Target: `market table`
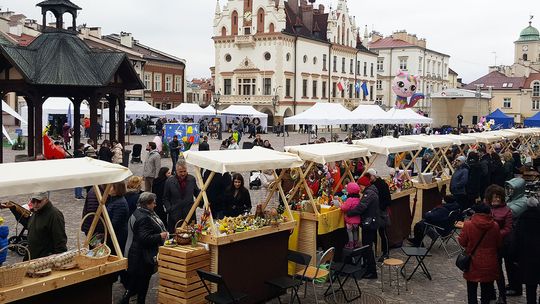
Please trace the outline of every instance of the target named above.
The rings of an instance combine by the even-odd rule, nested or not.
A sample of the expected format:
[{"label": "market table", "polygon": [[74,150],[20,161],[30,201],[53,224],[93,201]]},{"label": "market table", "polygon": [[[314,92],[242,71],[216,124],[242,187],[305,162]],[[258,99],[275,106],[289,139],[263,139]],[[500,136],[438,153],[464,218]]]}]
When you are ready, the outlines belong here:
[{"label": "market table", "polygon": [[[93,185],[99,204],[87,237],[84,241],[86,246],[99,220],[102,220],[118,256],[111,255],[103,264],[85,269],[59,270],[53,270],[50,275],[40,278],[23,278],[22,283],[14,286],[0,288],[0,303],[12,302],[19,303],[112,303],[112,284],[117,280],[118,272],[127,269],[127,259],[123,257],[112,224],[105,206],[112,183],[122,181],[132,175],[131,171],[126,167],[90,158],[69,159],[26,162],[0,164],[0,197],[10,196],[63,189],[68,189]],[[103,194],[97,185],[107,184]]]},{"label": "market table", "polygon": [[[200,201],[204,201],[204,211],[208,216],[208,228],[198,241],[209,245],[211,262],[210,270],[221,275],[231,289],[248,294],[247,303],[258,303],[266,300],[272,295],[272,291],[264,282],[272,278],[286,275],[288,271],[287,265],[287,254],[290,231],[294,229],[296,225],[285,194],[281,185],[281,180],[287,170],[281,170],[279,177],[276,173],[275,169],[287,169],[299,167],[304,163],[297,155],[256,147],[248,150],[192,151],[187,151],[184,155],[186,162],[194,166],[194,171],[198,182],[201,186],[201,190],[180,229],[184,229],[193,216]],[[276,180],[269,188],[269,192],[265,201],[260,204],[262,211],[275,193],[278,192],[283,201],[285,209],[285,220],[280,223],[252,230],[227,234],[220,232],[213,219],[210,211],[211,204],[206,193],[206,189],[216,173],[253,171],[251,170],[272,170]],[[208,179],[204,182],[201,175],[201,168],[212,171]]]}]

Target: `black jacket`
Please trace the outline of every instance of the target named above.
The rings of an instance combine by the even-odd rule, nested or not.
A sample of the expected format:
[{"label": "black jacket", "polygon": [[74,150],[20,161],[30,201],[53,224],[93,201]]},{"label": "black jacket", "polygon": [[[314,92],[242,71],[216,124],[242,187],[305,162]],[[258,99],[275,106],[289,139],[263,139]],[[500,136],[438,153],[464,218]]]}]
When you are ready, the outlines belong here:
[{"label": "black jacket", "polygon": [[373,184],[377,189],[378,193],[379,203],[379,207],[381,211],[385,211],[389,206],[390,208],[391,200],[391,196],[388,184],[382,179],[379,177],[377,177]]},{"label": "black jacket", "polygon": [[128,255],[128,273],[133,274],[142,274],[153,271],[155,265],[159,246],[163,245],[163,241],[161,237],[160,233],[166,231],[164,225],[155,213],[143,208],[138,208],[131,216],[136,218],[133,225],[133,240]]},{"label": "black jacket", "polygon": [[[216,172],[206,191],[209,202],[210,202],[212,214],[215,219],[217,219],[219,213],[225,213],[225,208],[226,200],[224,194],[227,188],[231,185],[232,181],[230,173],[226,173],[222,174]],[[206,170],[203,178],[205,182],[208,178],[211,172],[212,171]]]},{"label": "black jacket", "polygon": [[491,175],[493,170],[493,166],[490,154],[486,154],[481,157],[480,162],[480,166],[482,174],[481,177],[481,190],[480,195],[483,197],[484,192],[487,187],[492,184]]},{"label": "black jacket", "polygon": [[[86,197],[85,202],[83,207],[82,216],[83,217],[89,213],[96,212],[99,205],[99,202],[96,195],[93,186],[88,192]],[[94,216],[89,216],[83,223],[81,229],[87,235],[93,220]],[[95,229],[94,233],[103,233],[104,229],[100,220]]]},{"label": "black jacket", "polygon": [[28,241],[31,260],[34,259],[48,256],[52,254],[61,253],[67,251],[67,236],[65,230],[65,222],[63,214],[58,209],[52,205],[52,201],[48,203],[30,217],[28,224]]},{"label": "black jacket", "polygon": [[483,183],[482,181],[483,177],[482,173],[482,169],[479,162],[471,162],[473,163],[468,163],[469,167],[468,180],[466,188],[467,195],[472,198],[478,197],[483,189]]},{"label": "black jacket", "polygon": [[[128,234],[128,228],[127,224],[129,217],[129,209],[128,204],[124,196],[116,196],[110,198],[107,204],[107,211],[111,220],[112,225],[122,252],[124,252]],[[111,254],[115,253],[114,249],[112,245],[111,239],[109,236],[108,244],[112,251]]]},{"label": "black jacket", "polygon": [[203,141],[199,143],[199,147],[198,150],[201,151],[209,151],[210,149],[208,142]]},{"label": "black jacket", "polygon": [[99,150],[98,155],[98,159],[101,160],[109,162],[112,162],[112,159],[113,153],[109,147],[101,147]]},{"label": "black jacket", "polygon": [[251,211],[252,205],[249,191],[245,188],[241,189],[235,197],[234,194],[234,189],[228,188],[225,194],[225,216],[229,216],[234,217]]},{"label": "black jacket", "polygon": [[491,184],[495,184],[504,187],[504,184],[506,180],[506,176],[505,169],[502,163],[503,162],[493,162],[492,165],[491,180]]},{"label": "black jacket", "polygon": [[[370,219],[374,219],[375,223],[374,227],[368,227],[371,229],[377,229],[380,222],[380,213],[379,202],[378,189],[373,185],[371,185],[365,189],[359,204],[351,210],[347,212],[347,216],[356,216],[360,215],[362,218],[362,223]],[[367,227],[363,227],[364,230]]]},{"label": "black jacket", "polygon": [[139,198],[142,191],[140,190],[132,189],[128,189],[128,191],[124,196],[127,202],[129,211],[128,215],[128,219],[133,213],[137,208],[137,203]]},{"label": "black jacket", "polygon": [[528,284],[536,284],[540,283],[540,208],[529,208],[520,216],[515,229],[515,243],[512,247],[515,253],[522,273],[523,283]]},{"label": "black jacket", "polygon": [[152,191],[156,196],[156,207],[155,205],[154,211],[159,217],[165,225],[166,227],[167,225],[167,216],[165,210],[165,208],[163,202],[163,196],[165,184],[167,178],[162,179],[157,178],[153,180]]}]

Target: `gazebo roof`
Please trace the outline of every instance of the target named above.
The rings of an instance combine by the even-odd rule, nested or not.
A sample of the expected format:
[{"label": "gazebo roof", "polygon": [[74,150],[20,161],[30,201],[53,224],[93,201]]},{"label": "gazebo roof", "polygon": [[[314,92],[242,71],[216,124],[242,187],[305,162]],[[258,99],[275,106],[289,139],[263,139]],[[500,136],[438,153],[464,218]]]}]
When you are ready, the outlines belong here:
[{"label": "gazebo roof", "polygon": [[122,81],[126,89],[136,89],[144,87],[131,66],[124,52],[106,52],[91,50],[77,35],[59,31],[57,32],[47,32],[42,34],[26,47],[4,45],[0,45],[0,51],[10,63],[20,71],[28,84],[39,85],[68,86],[99,87],[107,86],[112,81],[115,74],[124,65]]},{"label": "gazebo roof", "polygon": [[39,3],[35,6],[45,7],[46,6],[63,6],[71,8],[77,10],[81,10],[81,8],[70,1],[68,0],[47,0]]}]

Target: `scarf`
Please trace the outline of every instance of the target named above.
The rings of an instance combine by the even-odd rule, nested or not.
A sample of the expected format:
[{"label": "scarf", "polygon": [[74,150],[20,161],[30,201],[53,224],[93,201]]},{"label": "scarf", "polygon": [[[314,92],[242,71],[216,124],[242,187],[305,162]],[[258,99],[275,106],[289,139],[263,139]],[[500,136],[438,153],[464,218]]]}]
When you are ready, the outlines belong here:
[{"label": "scarf", "polygon": [[181,178],[179,175],[175,175],[179,184],[181,198],[183,199],[185,196],[186,192],[187,180],[187,175],[185,178]]},{"label": "scarf", "polygon": [[151,210],[142,207],[138,207],[139,211],[146,213],[147,213],[150,218],[156,225],[160,227],[162,233],[163,232],[167,231],[164,224],[159,217],[154,211],[149,211]]}]

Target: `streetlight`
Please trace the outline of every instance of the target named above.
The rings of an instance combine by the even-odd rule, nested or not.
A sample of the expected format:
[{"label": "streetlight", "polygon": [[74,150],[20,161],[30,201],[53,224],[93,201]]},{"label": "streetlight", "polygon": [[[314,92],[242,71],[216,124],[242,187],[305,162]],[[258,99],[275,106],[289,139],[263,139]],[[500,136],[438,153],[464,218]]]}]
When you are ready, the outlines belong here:
[{"label": "streetlight", "polygon": [[272,125],[276,124],[275,123],[276,116],[277,110],[277,106],[279,106],[279,99],[278,90],[282,87],[280,86],[277,87],[273,89],[275,94],[272,98],[271,100],[273,109],[273,118]]},{"label": "streetlight", "polygon": [[213,105],[215,109],[216,113],[216,119],[218,123],[218,139],[221,140],[222,140],[222,131],[221,120],[217,117],[218,115],[218,108],[220,101],[220,99],[221,95],[219,90],[213,97]]}]

